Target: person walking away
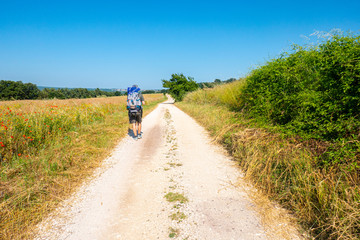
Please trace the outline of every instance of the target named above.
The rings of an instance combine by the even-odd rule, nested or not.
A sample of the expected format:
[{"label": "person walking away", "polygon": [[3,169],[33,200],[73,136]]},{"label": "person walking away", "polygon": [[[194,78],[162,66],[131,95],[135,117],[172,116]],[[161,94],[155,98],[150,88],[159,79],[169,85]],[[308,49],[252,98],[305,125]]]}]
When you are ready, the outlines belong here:
[{"label": "person walking away", "polygon": [[140,88],[136,85],[131,86],[133,87],[128,87],[127,92],[128,92],[127,99],[127,106],[129,117],[129,122],[132,126],[133,134],[134,139],[136,140],[142,138],[142,134],[141,129],[143,110],[143,106],[141,105],[145,105],[145,101],[143,96],[140,91]]}]

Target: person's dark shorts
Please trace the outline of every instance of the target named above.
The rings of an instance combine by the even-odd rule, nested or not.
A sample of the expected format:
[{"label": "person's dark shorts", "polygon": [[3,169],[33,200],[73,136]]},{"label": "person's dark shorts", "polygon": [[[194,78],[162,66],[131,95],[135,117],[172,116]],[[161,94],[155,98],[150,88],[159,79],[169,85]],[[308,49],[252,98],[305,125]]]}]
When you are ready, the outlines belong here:
[{"label": "person's dark shorts", "polygon": [[139,123],[143,122],[142,121],[142,110],[138,111],[140,112],[134,113],[130,113],[130,110],[129,113],[129,122],[130,124],[138,122]]}]

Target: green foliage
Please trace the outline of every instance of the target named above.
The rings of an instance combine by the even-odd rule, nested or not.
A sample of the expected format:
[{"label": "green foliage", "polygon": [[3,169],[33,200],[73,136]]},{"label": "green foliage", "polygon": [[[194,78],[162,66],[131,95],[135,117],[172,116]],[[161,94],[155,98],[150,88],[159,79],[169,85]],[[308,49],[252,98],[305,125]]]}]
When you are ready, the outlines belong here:
[{"label": "green foliage", "polygon": [[38,98],[40,92],[38,88],[34,84],[30,83],[25,84],[20,81],[14,82],[16,81],[2,80],[0,82],[0,99],[7,100],[11,100],[30,99],[34,99]]},{"label": "green foliage", "polygon": [[195,82],[193,78],[189,77],[186,77],[182,74],[172,74],[172,78],[169,80],[162,80],[164,89],[165,88],[169,88],[169,92],[172,97],[177,101],[182,101],[186,93],[189,92],[196,90],[198,87],[197,83]]},{"label": "green foliage", "polygon": [[262,116],[272,123],[281,125],[305,137],[329,140],[357,133],[360,126],[359,116],[360,102],[360,37],[346,36],[335,36],[318,46],[306,49],[302,47],[295,46],[291,54],[284,53],[280,58],[272,60],[265,65],[253,71],[247,79],[247,83],[241,96],[244,101],[243,107],[253,116]]}]

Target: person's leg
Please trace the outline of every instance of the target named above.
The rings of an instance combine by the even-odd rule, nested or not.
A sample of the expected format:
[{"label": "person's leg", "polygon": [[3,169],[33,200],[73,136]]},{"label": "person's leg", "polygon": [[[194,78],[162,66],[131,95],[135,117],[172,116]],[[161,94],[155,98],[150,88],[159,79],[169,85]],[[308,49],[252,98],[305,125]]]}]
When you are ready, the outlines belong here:
[{"label": "person's leg", "polygon": [[136,115],[136,122],[137,132],[139,136],[141,133],[141,119],[142,121],[141,117],[141,113],[139,111]]},{"label": "person's leg", "polygon": [[139,126],[138,131],[141,136],[142,122],[143,111],[141,109],[140,113],[139,120],[138,118]]},{"label": "person's leg", "polygon": [[141,139],[142,138],[141,131],[141,123],[137,122],[137,126],[138,136],[137,134],[138,137],[136,138]]},{"label": "person's leg", "polygon": [[141,139],[142,138],[141,129],[141,123],[139,122],[137,122],[137,127],[138,135],[138,139]]},{"label": "person's leg", "polygon": [[130,113],[130,110],[128,113],[129,118],[129,122],[131,125],[133,132],[134,137],[135,135],[135,131],[136,133],[135,129],[136,131],[135,126],[135,122],[134,115]]},{"label": "person's leg", "polygon": [[135,122],[131,124],[133,125],[132,126],[134,137],[137,137],[137,129],[136,122]]}]

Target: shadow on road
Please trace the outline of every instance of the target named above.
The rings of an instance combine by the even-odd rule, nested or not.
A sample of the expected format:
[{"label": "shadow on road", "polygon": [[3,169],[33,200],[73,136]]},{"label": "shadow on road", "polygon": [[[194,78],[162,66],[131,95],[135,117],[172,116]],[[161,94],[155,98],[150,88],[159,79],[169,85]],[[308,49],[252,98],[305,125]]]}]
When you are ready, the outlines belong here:
[{"label": "shadow on road", "polygon": [[133,137],[135,137],[134,133],[132,129],[128,128],[128,136]]}]

